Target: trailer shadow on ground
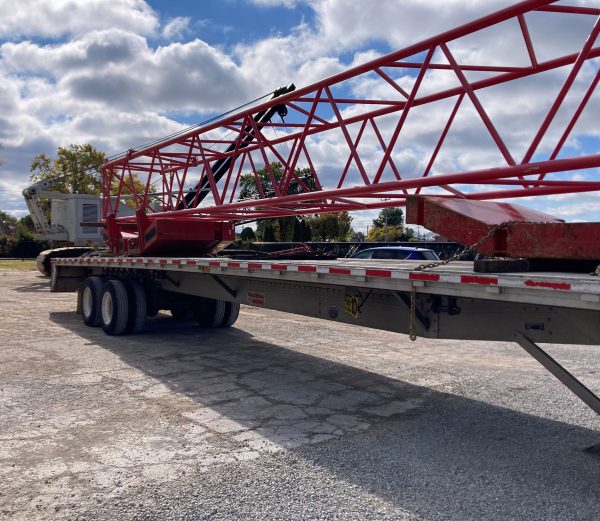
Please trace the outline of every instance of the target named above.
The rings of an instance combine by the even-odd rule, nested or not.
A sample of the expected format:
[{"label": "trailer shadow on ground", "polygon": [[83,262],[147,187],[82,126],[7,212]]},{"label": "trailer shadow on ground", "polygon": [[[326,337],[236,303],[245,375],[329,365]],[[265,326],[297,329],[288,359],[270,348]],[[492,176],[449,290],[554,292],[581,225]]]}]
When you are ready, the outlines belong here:
[{"label": "trailer shadow on ground", "polygon": [[35,293],[42,292],[47,293],[50,287],[50,278],[40,275],[37,276],[38,281],[22,286],[14,287],[14,291],[21,293]]},{"label": "trailer shadow on ground", "polygon": [[[588,518],[600,502],[600,459],[581,450],[600,441],[600,432],[554,421],[412,384],[372,372],[263,341],[258,340],[240,329],[202,330],[192,323],[178,323],[163,315],[149,322],[145,332],[136,336],[108,337],[100,329],[86,328],[75,313],[50,313],[51,321],[87,339],[92,359],[95,349],[111,351],[133,369],[144,373],[138,380],[123,376],[123,389],[149,401],[158,401],[174,393],[185,398],[179,417],[194,426],[206,447],[218,439],[198,461],[198,469],[206,471],[209,466],[259,458],[261,454],[285,452],[359,487],[400,508],[427,518],[442,515],[452,501],[465,510],[465,518],[480,519],[517,518]],[[561,512],[545,500],[550,496],[560,497]],[[232,471],[244,480],[243,471],[233,466]]]}]

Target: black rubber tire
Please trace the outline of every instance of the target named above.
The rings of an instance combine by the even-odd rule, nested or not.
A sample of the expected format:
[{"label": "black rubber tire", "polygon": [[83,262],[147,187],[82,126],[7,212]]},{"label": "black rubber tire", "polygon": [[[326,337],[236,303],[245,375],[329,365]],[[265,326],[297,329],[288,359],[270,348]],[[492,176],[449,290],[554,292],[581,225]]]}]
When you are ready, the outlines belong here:
[{"label": "black rubber tire", "polygon": [[238,318],[240,309],[240,304],[235,302],[225,302],[225,311],[223,320],[219,327],[231,327],[235,323]]},{"label": "black rubber tire", "polygon": [[155,317],[159,313],[160,309],[160,304],[159,291],[156,287],[151,284],[146,284],[144,287],[146,297],[147,307],[147,317]]},{"label": "black rubber tire", "polygon": [[207,328],[213,328],[221,326],[224,320],[226,308],[226,301],[199,297],[196,304],[195,315],[196,319],[200,326]]},{"label": "black rubber tire", "polygon": [[185,305],[181,305],[177,304],[179,305],[172,306],[170,310],[173,319],[177,321],[183,321],[190,320],[193,316],[192,310],[191,310]]},{"label": "black rubber tire", "polygon": [[93,247],[64,247],[60,248],[57,248],[41,251],[36,258],[36,265],[39,272],[46,276],[51,276],[51,261],[55,258],[73,258],[82,256],[93,251]]},{"label": "black rubber tire", "polygon": [[142,284],[137,280],[129,280],[125,283],[127,292],[129,309],[128,312],[128,320],[125,332],[135,334],[141,332],[145,325],[147,317],[147,308],[146,293]]},{"label": "black rubber tire", "polygon": [[123,281],[112,279],[105,282],[103,287],[101,305],[101,324],[105,333],[112,336],[116,336],[124,334],[128,323],[129,307],[127,291]]},{"label": "black rubber tire", "polygon": [[85,324],[91,327],[96,327],[100,325],[101,321],[101,303],[103,283],[102,278],[95,276],[87,278],[84,282],[82,289],[82,303],[81,310],[82,318]]}]

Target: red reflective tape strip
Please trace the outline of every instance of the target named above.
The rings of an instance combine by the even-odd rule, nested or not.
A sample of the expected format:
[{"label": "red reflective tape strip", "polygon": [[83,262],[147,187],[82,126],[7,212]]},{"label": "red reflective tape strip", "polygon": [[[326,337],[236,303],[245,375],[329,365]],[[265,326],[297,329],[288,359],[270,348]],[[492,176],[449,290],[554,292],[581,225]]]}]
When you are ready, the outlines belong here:
[{"label": "red reflective tape strip", "polygon": [[440,280],[440,276],[439,274],[427,273],[409,273],[409,280],[415,280],[432,281],[436,282]]},{"label": "red reflective tape strip", "polygon": [[238,262],[228,262],[227,265],[227,267],[234,268],[240,268],[240,263]]},{"label": "red reflective tape strip", "polygon": [[328,271],[329,271],[330,274],[334,274],[349,275],[351,274],[351,270],[349,269],[340,268],[330,267]]},{"label": "red reflective tape strip", "polygon": [[162,264],[167,264],[167,260],[165,259],[159,259],[159,263]]},{"label": "red reflective tape strip", "polygon": [[524,285],[530,287],[536,287],[552,289],[563,290],[571,290],[571,283],[553,282],[545,281],[525,280]]},{"label": "red reflective tape strip", "polygon": [[262,269],[262,265],[258,263],[248,263],[248,269]]},{"label": "red reflective tape strip", "polygon": [[197,263],[197,261],[193,260],[187,260],[186,263],[188,265],[196,265]]},{"label": "red reflective tape strip", "polygon": [[316,272],[317,270],[316,266],[299,265],[298,267],[298,271],[301,272]]},{"label": "red reflective tape strip", "polygon": [[287,270],[287,266],[282,264],[271,264],[270,267],[271,270],[285,271]]},{"label": "red reflective tape strip", "polygon": [[143,263],[144,261],[144,259],[142,258],[136,258],[135,261],[137,263]]},{"label": "red reflective tape strip", "polygon": [[209,266],[215,267],[219,267],[220,266],[220,262],[216,261],[209,261]]},{"label": "red reflective tape strip", "polygon": [[175,265],[179,265],[181,264],[181,260],[177,259],[172,259],[171,262],[171,264]]},{"label": "red reflective tape strip", "polygon": [[498,285],[498,278],[487,277],[483,277],[467,275],[462,275],[460,280],[462,284],[468,284],[491,285]]},{"label": "red reflective tape strip", "polygon": [[392,273],[388,270],[387,270],[366,269],[365,275],[368,277],[376,277],[391,278]]}]

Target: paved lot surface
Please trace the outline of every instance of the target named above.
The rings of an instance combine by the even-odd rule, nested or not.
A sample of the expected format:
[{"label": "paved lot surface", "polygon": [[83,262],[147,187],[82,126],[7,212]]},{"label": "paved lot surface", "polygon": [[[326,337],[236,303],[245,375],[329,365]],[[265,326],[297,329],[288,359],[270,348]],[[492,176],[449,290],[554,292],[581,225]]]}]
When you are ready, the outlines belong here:
[{"label": "paved lot surface", "polygon": [[[144,334],[114,339],[83,325],[74,311],[74,294],[49,294],[47,280],[31,272],[0,272],[0,492],[0,519],[200,519],[287,520],[304,519],[412,519],[425,520],[460,519],[598,519],[600,500],[600,459],[581,450],[600,442],[599,420],[513,344],[422,340],[412,343],[404,336],[245,307],[233,329],[202,331],[192,323],[176,323],[165,315],[150,322]],[[600,391],[600,348],[579,346],[547,346],[552,353],[593,388]]]}]

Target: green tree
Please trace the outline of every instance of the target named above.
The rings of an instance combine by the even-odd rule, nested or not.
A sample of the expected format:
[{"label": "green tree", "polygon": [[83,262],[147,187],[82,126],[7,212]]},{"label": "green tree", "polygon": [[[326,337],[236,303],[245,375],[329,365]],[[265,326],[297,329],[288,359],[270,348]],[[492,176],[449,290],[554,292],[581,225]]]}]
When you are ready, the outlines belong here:
[{"label": "green tree", "polygon": [[313,216],[307,219],[311,230],[313,239],[324,241],[330,240],[337,241],[346,241],[351,231],[351,227],[352,217],[346,212],[341,212],[337,213],[326,213]]},{"label": "green tree", "polygon": [[301,222],[299,219],[295,219],[293,223],[292,242],[302,242],[302,229]]},{"label": "green tree", "polygon": [[[102,165],[105,160],[104,152],[99,151],[89,144],[79,145],[72,144],[68,147],[58,147],[55,160],[42,153],[35,157],[30,166],[31,174],[30,178],[31,182],[54,179],[51,190],[63,193],[78,193],[96,195],[102,194]],[[126,178],[127,185],[122,185],[121,194],[126,196],[133,193],[142,194],[146,191],[146,186],[135,173]],[[119,183],[117,178],[112,178],[111,195],[119,194]],[[128,198],[123,202],[134,209],[138,206],[135,198]],[[42,201],[46,215],[49,213],[49,201]],[[147,191],[155,192],[156,188],[152,184]],[[133,183],[133,192],[131,188],[131,179]]]},{"label": "green tree", "polygon": [[35,227],[33,221],[33,220],[30,215],[27,215],[18,220],[18,225],[22,226],[29,231],[33,233],[35,232]]},{"label": "green tree", "polygon": [[276,240],[275,235],[275,231],[273,226],[271,223],[267,223],[264,228],[264,230],[262,236],[262,240],[265,242],[275,242]]},{"label": "green tree", "polygon": [[363,232],[357,231],[353,231],[350,235],[349,240],[353,242],[361,242],[365,241],[365,235]]},{"label": "green tree", "polygon": [[240,236],[241,240],[246,241],[256,240],[256,236],[254,230],[250,227],[244,227],[241,231]]},{"label": "green tree", "polygon": [[[239,200],[256,199],[260,198],[260,188],[266,198],[275,196],[275,192],[269,171],[267,168],[257,170],[256,175],[251,172],[244,174],[240,176],[239,189],[240,187]],[[301,180],[309,189],[309,191],[316,191],[316,184],[312,172],[308,167],[304,169],[296,169],[295,173],[297,178]],[[279,162],[272,162],[269,166],[277,185],[281,182],[284,172],[283,165]],[[294,178],[291,179],[285,195],[290,195],[304,192],[302,185]],[[257,177],[260,184],[257,183]]]},{"label": "green tree", "polygon": [[306,220],[302,218],[301,223],[301,242],[307,242],[312,240],[312,231],[310,226]]},{"label": "green tree", "polygon": [[401,208],[393,207],[385,208],[381,210],[377,218],[373,219],[373,227],[380,228],[387,226],[399,226],[403,227],[404,223],[404,213]]},{"label": "green tree", "polygon": [[58,147],[56,159],[51,159],[45,154],[41,154],[35,157],[30,165],[31,177],[31,182],[54,179],[52,189],[64,193],[100,194],[102,187],[102,179],[101,175],[102,165],[105,159],[105,154],[97,150],[90,144],[78,145],[71,144],[68,148]]},{"label": "green tree", "polygon": [[8,234],[11,228],[15,227],[17,223],[17,219],[13,216],[4,211],[0,211],[0,234]]},{"label": "green tree", "polygon": [[379,227],[372,226],[369,231],[365,239],[370,242],[379,242],[398,241],[403,239],[403,229],[401,226],[391,225],[393,226]]},{"label": "green tree", "polygon": [[374,226],[370,228],[369,232],[366,237],[366,240],[372,242],[404,241],[411,240],[414,234],[413,229],[405,229],[401,226],[395,225],[379,228]]},{"label": "green tree", "polygon": [[377,218],[373,219],[373,223],[366,238],[367,241],[378,242],[409,240],[414,234],[413,229],[405,229],[404,224],[404,213],[401,208],[393,207],[381,209]]},{"label": "green tree", "polygon": [[[18,221],[16,225],[15,236],[18,239],[30,240],[34,240],[34,235],[33,222],[29,223],[26,218],[23,218]],[[30,216],[26,216],[29,217],[29,221],[31,220]]]},{"label": "green tree", "polygon": [[[261,198],[261,191],[267,199],[276,195],[273,185],[272,177],[278,185],[283,178],[284,171],[282,163],[274,162],[269,165],[270,170],[265,168],[256,171],[256,175],[251,172],[240,176],[239,188],[240,186],[239,200],[256,199]],[[294,240],[294,228],[297,218],[293,216],[273,219],[264,219],[258,222],[256,236],[266,242],[272,242],[264,237],[267,225],[272,228],[273,236],[272,241],[289,242]],[[297,178],[311,191],[316,191],[316,183],[310,169],[296,169],[295,173]],[[301,193],[306,190],[296,178],[292,178],[284,195]],[[271,237],[271,231],[269,231],[269,237]]]}]

